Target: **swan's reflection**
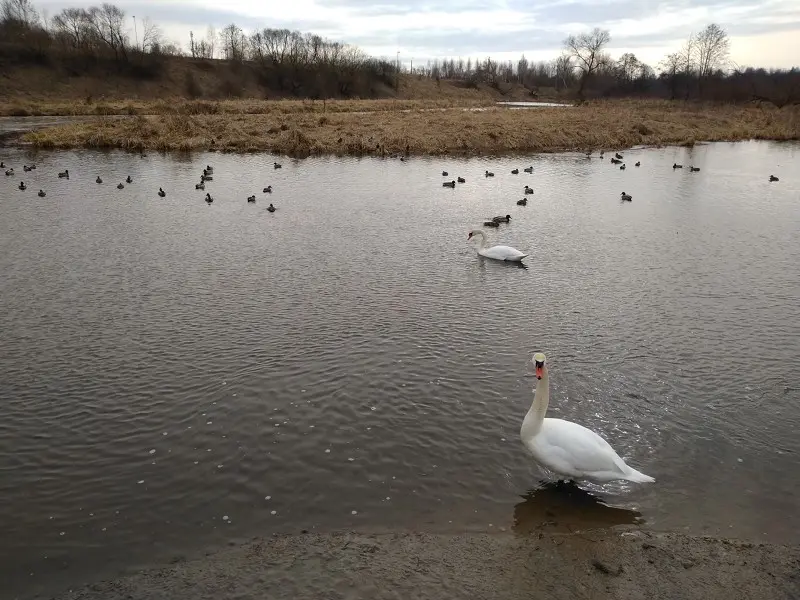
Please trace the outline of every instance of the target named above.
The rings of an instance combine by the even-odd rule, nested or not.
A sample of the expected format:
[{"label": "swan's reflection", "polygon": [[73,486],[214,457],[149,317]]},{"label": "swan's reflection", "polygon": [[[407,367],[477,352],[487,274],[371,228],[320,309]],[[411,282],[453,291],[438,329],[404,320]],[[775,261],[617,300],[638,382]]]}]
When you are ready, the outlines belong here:
[{"label": "swan's reflection", "polygon": [[488,263],[496,266],[493,268],[514,268],[527,270],[529,267],[522,261],[517,262],[511,261],[502,261],[488,258],[478,255],[478,263],[482,271],[485,270]]},{"label": "swan's reflection", "polygon": [[584,529],[612,527],[618,525],[639,525],[643,520],[640,512],[630,509],[610,506],[597,496],[580,488],[572,482],[557,481],[544,483],[539,487],[530,490],[523,497],[523,501],[515,505],[513,531],[519,534],[529,534],[535,531],[571,532]]}]

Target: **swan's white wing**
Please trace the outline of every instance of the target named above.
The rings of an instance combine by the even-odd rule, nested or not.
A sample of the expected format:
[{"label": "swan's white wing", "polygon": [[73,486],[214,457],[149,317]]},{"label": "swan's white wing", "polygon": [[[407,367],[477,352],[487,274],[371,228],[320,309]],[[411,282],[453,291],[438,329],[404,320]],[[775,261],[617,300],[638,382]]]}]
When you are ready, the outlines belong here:
[{"label": "swan's white wing", "polygon": [[498,260],[519,261],[527,255],[512,247],[503,245],[496,245],[482,251],[481,254],[486,257]]},{"label": "swan's white wing", "polygon": [[624,462],[609,444],[598,434],[576,423],[560,419],[546,418],[536,440],[537,453],[553,463],[550,468],[575,476],[604,477],[615,474],[626,475],[626,466]]}]

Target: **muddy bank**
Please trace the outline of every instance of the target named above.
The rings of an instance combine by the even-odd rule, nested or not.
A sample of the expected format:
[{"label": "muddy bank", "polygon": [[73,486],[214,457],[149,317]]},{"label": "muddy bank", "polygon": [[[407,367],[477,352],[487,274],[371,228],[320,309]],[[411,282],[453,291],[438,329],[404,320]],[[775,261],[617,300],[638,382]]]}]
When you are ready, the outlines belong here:
[{"label": "muddy bank", "polygon": [[787,600],[800,598],[800,548],[757,544],[671,534],[626,533],[621,535],[604,532],[566,535],[536,535],[523,538],[505,534],[379,534],[294,535],[260,540],[204,558],[111,581],[97,583],[56,596],[62,600],[101,600],[163,598],[174,600],[236,598],[452,598],[573,600],[577,598],[650,599],[722,599]]}]

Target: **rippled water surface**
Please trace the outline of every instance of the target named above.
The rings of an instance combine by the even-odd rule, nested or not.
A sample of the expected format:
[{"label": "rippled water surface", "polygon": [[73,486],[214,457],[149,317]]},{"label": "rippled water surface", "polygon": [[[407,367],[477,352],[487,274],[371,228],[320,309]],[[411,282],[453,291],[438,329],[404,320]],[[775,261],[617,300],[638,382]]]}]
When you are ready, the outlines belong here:
[{"label": "rippled water surface", "polygon": [[[781,542],[800,542],[800,382],[800,183],[790,166],[800,163],[799,146],[743,143],[626,152],[627,171],[577,154],[479,160],[283,159],[265,155],[140,156],[126,153],[0,151],[17,175],[0,178],[0,332],[0,533],[0,576],[14,595],[30,596],[142,566],[158,564],[271,532],[337,528],[525,531],[630,524]],[[536,351],[547,352],[552,384],[550,414],[577,421],[602,433],[630,464],[657,478],[655,485],[584,486],[591,494],[546,486],[517,436],[535,384],[529,358]],[[529,253],[526,269],[480,259],[465,238],[484,218],[509,213],[513,219],[487,235]],[[193,186],[206,163],[215,167],[210,206]],[[454,189],[442,188],[442,170],[468,180]],[[527,183],[535,189],[526,208],[515,205]],[[698,173],[670,168],[674,161],[702,167]],[[129,174],[135,181],[120,191],[115,186]],[[23,174],[21,164],[36,161],[37,170]],[[535,173],[509,174],[532,163]],[[620,203],[621,190],[633,195],[632,203]],[[68,167],[70,180],[55,177]]]}]

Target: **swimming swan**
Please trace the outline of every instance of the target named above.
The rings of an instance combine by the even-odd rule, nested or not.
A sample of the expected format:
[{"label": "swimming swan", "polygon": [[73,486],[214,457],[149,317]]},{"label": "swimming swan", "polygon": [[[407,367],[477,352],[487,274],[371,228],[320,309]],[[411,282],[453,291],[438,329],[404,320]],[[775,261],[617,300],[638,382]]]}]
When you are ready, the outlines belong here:
[{"label": "swimming swan", "polygon": [[[482,240],[478,250],[478,254],[487,258],[504,261],[513,262],[521,262],[527,255],[512,247],[503,245],[498,245],[487,248],[487,240],[485,234],[480,230],[471,230],[468,235],[468,241],[474,237],[480,236]],[[494,226],[498,225],[495,222]]]}]

